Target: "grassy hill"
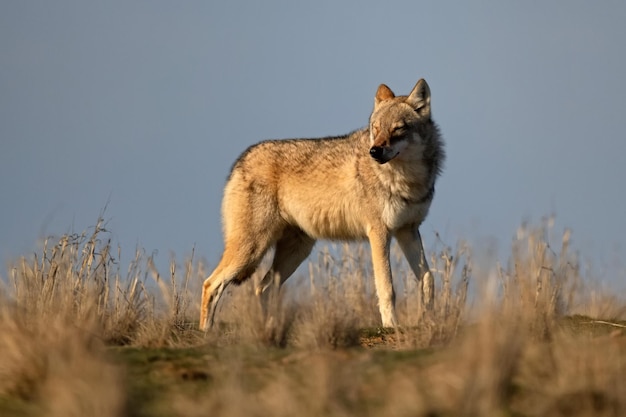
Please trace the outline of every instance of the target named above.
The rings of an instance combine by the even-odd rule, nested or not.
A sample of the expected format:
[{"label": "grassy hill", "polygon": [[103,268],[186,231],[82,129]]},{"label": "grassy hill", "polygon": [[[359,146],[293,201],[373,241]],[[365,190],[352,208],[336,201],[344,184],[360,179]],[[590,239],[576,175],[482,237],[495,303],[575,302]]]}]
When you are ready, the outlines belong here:
[{"label": "grassy hill", "polygon": [[8,270],[6,287],[0,296],[0,416],[352,416],[626,416],[626,304],[621,297],[596,291],[581,275],[578,258],[569,251],[569,233],[564,234],[556,249],[551,246],[546,228],[520,229],[506,265],[473,265],[471,247],[443,248],[432,255],[431,264],[437,283],[435,310],[422,310],[415,281],[400,260],[394,266],[401,329],[380,329],[366,245],[324,247],[310,264],[308,276],[276,293],[268,316],[263,315],[251,283],[230,289],[218,312],[218,325],[210,333],[196,331],[201,283],[209,269],[192,257],[180,265],[174,262],[165,276],[156,270],[151,260],[138,252],[128,271],[122,272],[101,221],[90,231],[45,242],[40,254],[17,260]]}]

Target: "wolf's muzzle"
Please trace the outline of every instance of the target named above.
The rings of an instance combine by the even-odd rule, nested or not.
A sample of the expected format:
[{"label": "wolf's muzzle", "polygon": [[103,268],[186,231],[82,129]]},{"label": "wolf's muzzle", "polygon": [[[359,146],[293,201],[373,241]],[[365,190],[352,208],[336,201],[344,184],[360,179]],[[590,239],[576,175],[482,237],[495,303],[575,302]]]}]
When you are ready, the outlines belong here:
[{"label": "wolf's muzzle", "polygon": [[373,146],[370,150],[369,152],[371,157],[377,161],[378,163],[383,164],[387,162],[387,160],[384,156],[384,151],[383,147],[377,146]]}]

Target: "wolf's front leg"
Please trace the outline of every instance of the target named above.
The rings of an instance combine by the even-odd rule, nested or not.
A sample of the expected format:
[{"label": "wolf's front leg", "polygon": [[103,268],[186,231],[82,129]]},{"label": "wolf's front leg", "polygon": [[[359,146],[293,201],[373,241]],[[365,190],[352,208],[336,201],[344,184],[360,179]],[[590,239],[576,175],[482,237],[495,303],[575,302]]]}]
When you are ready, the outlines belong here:
[{"label": "wolf's front leg", "polygon": [[391,238],[388,232],[382,228],[376,229],[371,229],[368,234],[371,247],[375,284],[383,327],[396,327],[398,323],[395,310],[395,296],[393,286],[389,256]]},{"label": "wolf's front leg", "polygon": [[420,291],[423,305],[426,310],[432,310],[434,303],[434,279],[428,265],[424,252],[422,240],[417,226],[413,226],[398,230],[395,234],[397,241],[418,281],[420,281]]},{"label": "wolf's front leg", "polygon": [[422,298],[422,302],[426,310],[430,311],[433,310],[434,304],[434,292],[435,294],[434,285],[434,279],[431,272],[426,264],[426,271],[423,275],[421,285],[422,285],[421,294]]}]

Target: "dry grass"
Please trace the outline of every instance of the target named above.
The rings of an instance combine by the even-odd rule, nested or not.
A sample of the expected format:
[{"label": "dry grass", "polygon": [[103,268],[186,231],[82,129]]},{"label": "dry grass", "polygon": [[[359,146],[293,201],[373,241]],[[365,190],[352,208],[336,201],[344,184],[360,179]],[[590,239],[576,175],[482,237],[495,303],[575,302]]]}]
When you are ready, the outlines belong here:
[{"label": "dry grass", "polygon": [[394,268],[398,297],[399,331],[380,329],[367,245],[331,245],[323,248],[309,264],[309,275],[297,277],[273,295],[268,316],[263,316],[251,282],[230,289],[219,309],[217,330],[206,334],[196,331],[199,287],[208,270],[193,254],[179,266],[173,259],[165,276],[158,271],[151,258],[138,251],[125,274],[119,269],[119,250],[114,251],[101,219],[91,231],[46,241],[39,254],[18,260],[9,268],[7,284],[0,297],[0,415],[103,416],[242,415],[543,416],[618,416],[626,414],[626,304],[617,296],[590,289],[576,257],[569,249],[569,231],[555,245],[549,221],[537,228],[521,227],[514,241],[509,261],[503,265],[480,265],[480,276],[475,276],[471,248],[462,243],[453,249],[443,245],[430,259],[437,282],[435,310],[425,312],[418,297],[417,284],[396,250]]}]

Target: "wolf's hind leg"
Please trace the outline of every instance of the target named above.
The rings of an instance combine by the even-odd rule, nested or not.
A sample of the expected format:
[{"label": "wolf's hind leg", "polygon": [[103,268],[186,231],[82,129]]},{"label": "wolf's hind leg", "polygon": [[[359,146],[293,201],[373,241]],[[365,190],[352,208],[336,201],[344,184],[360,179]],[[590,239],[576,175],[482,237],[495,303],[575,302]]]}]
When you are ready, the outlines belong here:
[{"label": "wolf's hind leg", "polygon": [[264,312],[266,314],[269,298],[272,293],[272,287],[280,287],[294,272],[298,267],[310,254],[315,243],[315,239],[311,238],[300,229],[295,227],[286,229],[281,237],[277,242],[272,266],[261,281],[256,289],[256,294],[260,296]]},{"label": "wolf's hind leg", "polygon": [[268,248],[269,244],[266,241],[264,245],[252,245],[253,250],[246,251],[243,247],[239,245],[227,244],[222,258],[213,273],[204,281],[203,286],[201,306],[200,324],[200,328],[206,331],[212,327],[218,304],[223,292],[230,283],[235,282],[239,283],[244,281],[250,277],[256,269]]}]

